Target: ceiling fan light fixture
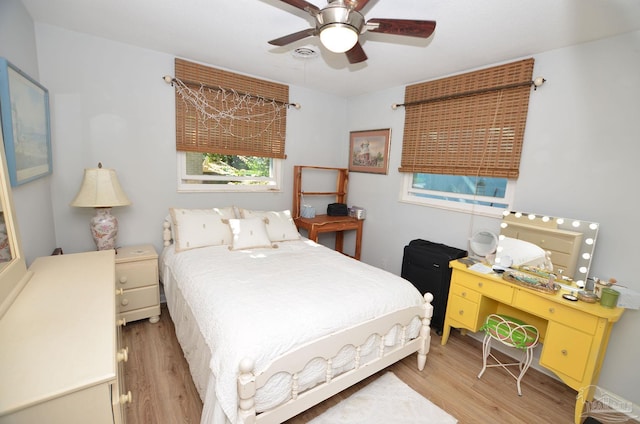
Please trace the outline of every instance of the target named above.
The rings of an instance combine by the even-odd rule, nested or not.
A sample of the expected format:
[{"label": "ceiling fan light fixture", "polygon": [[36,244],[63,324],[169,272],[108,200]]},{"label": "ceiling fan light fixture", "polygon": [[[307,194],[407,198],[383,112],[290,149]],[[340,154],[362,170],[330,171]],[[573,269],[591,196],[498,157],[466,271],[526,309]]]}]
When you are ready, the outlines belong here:
[{"label": "ceiling fan light fixture", "polygon": [[329,50],[335,53],[342,53],[351,49],[357,43],[359,34],[353,27],[347,24],[333,23],[323,27],[320,32],[320,39],[323,45]]}]

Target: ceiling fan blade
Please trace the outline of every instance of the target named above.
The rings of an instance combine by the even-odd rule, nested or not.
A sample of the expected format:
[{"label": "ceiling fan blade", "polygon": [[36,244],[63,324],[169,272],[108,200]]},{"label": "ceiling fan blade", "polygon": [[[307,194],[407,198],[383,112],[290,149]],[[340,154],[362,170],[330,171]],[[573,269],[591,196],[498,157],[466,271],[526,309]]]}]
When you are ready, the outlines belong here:
[{"label": "ceiling fan blade", "polygon": [[374,19],[367,20],[366,27],[367,31],[396,35],[401,35],[415,37],[428,38],[434,32],[436,25],[436,21],[420,20],[390,19]]},{"label": "ceiling fan blade", "polygon": [[269,41],[268,43],[272,45],[279,46],[283,46],[305,38],[311,36],[316,35],[316,28],[309,28],[304,30],[294,33]]},{"label": "ceiling fan blade", "polygon": [[279,0],[297,8],[305,11],[309,13],[313,16],[315,16],[319,13],[320,9],[315,5],[310,3],[305,0]]},{"label": "ceiling fan blade", "polygon": [[351,49],[346,52],[347,60],[352,64],[356,64],[367,60],[367,56],[359,42],[355,42],[357,43]]},{"label": "ceiling fan blade", "polygon": [[352,10],[359,11],[363,9],[367,4],[370,0],[349,0],[347,2],[349,6]]}]

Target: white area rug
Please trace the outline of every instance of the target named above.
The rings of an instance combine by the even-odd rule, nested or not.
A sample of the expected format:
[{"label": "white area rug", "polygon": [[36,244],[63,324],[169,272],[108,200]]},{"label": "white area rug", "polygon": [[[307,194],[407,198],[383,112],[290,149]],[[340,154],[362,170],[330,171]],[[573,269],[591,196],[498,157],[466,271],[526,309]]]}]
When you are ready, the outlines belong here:
[{"label": "white area rug", "polygon": [[454,424],[458,421],[453,417],[416,392],[392,373],[388,372],[376,380],[309,422],[309,424]]}]

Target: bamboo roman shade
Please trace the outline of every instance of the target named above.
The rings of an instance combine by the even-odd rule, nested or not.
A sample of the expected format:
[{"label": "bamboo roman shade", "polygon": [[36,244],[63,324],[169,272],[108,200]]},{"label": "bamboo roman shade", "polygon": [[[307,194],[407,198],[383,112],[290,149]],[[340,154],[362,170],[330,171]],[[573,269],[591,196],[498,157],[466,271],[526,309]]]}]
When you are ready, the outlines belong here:
[{"label": "bamboo roman shade", "polygon": [[[288,86],[225,71],[175,58],[175,76],[191,89],[199,91],[203,101],[217,111],[223,111],[214,119],[204,119],[204,115],[193,105],[187,102],[176,92],[176,150],[183,151],[278,158],[285,158],[286,112],[289,95]],[[255,99],[265,99],[264,103],[256,104]]]},{"label": "bamboo roman shade", "polygon": [[407,86],[405,92],[405,123],[400,172],[518,178],[520,161],[530,93],[534,59],[520,61],[433,81]]}]

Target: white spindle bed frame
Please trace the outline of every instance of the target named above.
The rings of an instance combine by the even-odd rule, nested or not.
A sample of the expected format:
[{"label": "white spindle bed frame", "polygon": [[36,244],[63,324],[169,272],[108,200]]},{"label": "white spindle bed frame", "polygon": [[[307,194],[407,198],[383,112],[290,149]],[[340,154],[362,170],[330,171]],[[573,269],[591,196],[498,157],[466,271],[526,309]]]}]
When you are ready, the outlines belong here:
[{"label": "white spindle bed frame", "polygon": [[[430,345],[430,322],[433,310],[431,293],[425,293],[423,305],[408,308],[391,313],[329,335],[299,347],[277,358],[264,370],[257,372],[252,359],[247,357],[240,364],[237,383],[238,397],[238,413],[237,424],[259,424],[280,423],[306,410],[413,353],[417,351],[417,364],[419,371],[424,369]],[[264,386],[271,377],[280,372],[288,373],[293,376],[293,381],[290,400],[274,408],[256,414],[254,397],[257,390]],[[315,358],[324,358],[326,362],[326,377],[325,381],[308,390],[298,393],[297,386],[297,374],[304,369],[305,365]],[[355,346],[356,356],[354,368],[336,376],[332,376],[332,360],[345,346]],[[377,335],[380,342],[376,358],[360,365],[360,348],[373,335]],[[395,326],[400,326],[401,330],[400,342],[393,346],[384,346],[384,336]],[[406,329],[415,318],[421,319],[420,333],[416,338],[409,340],[405,337]],[[171,241],[170,223],[165,222],[163,233],[164,245],[168,246]]]}]

